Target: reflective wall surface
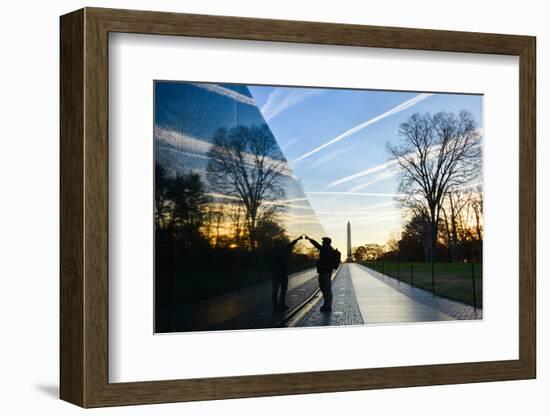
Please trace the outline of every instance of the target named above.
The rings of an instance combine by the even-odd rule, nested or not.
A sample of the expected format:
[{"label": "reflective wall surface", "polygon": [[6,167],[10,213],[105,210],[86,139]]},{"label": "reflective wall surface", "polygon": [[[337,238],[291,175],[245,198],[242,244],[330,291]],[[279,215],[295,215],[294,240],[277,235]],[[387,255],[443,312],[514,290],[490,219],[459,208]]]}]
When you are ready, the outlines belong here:
[{"label": "reflective wall surface", "polygon": [[[155,81],[155,119],[154,142],[155,168],[155,323],[157,332],[268,327],[277,322],[280,316],[272,316],[272,276],[280,249],[304,233],[320,241],[324,231],[273,135],[246,86]],[[315,277],[311,270],[314,263],[314,253],[310,245],[301,240],[291,250],[288,256],[288,270],[291,286],[304,286],[294,303],[307,298],[316,288],[309,281]],[[258,313],[265,314],[265,319],[258,319]]]}]

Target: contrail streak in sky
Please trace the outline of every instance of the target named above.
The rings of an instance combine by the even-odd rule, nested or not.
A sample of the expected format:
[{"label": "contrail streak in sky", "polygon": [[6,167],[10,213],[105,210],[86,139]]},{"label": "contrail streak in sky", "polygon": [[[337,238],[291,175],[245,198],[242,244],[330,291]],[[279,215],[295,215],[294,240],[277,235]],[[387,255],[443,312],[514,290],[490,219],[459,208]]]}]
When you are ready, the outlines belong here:
[{"label": "contrail streak in sky", "polygon": [[235,91],[216,84],[197,83],[192,84],[198,87],[202,88],[220,95],[228,97],[242,103],[254,106],[256,105],[254,99],[245,95],[239,93]]},{"label": "contrail streak in sky", "polygon": [[420,102],[433,95],[429,93],[421,93],[414,97],[391,109],[358,125],[344,132],[331,140],[312,150],[307,152],[296,159],[292,162],[296,162],[306,158],[331,145],[340,141],[373,124],[390,116],[400,112]]},{"label": "contrail streak in sky", "polygon": [[347,176],[332,182],[327,185],[327,188],[331,188],[346,182],[365,176],[375,173],[387,170],[388,169],[397,165],[397,160],[393,159],[391,160],[377,165],[364,170],[352,175]]},{"label": "contrail streak in sky", "polygon": [[361,196],[384,197],[392,197],[401,196],[401,194],[389,193],[373,193],[351,192],[334,192],[326,191],[328,192],[321,191],[317,191],[311,192],[305,191],[306,195],[339,195],[346,196],[344,195],[355,196]]}]

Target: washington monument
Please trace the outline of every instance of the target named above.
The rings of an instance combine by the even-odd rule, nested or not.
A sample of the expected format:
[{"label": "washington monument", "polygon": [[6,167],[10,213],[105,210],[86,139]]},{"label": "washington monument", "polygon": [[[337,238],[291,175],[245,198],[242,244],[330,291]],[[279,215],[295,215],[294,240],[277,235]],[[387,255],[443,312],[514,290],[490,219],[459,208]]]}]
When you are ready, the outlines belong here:
[{"label": "washington monument", "polygon": [[352,262],[353,261],[352,256],[351,234],[351,226],[349,220],[347,223],[347,257],[346,261],[348,262]]}]

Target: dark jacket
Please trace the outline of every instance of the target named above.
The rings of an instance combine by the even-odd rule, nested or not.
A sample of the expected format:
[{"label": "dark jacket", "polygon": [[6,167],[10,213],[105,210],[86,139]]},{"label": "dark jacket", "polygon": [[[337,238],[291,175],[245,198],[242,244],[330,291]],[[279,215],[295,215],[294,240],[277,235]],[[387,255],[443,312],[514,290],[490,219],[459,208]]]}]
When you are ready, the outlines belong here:
[{"label": "dark jacket", "polygon": [[299,241],[299,237],[298,239],[292,241],[288,244],[273,248],[271,255],[271,273],[273,278],[283,278],[288,277],[289,265],[290,259],[294,245]]},{"label": "dark jacket", "polygon": [[317,261],[317,273],[330,273],[333,271],[334,257],[334,249],[329,245],[325,246],[320,244],[316,241],[312,239],[308,239],[313,245],[313,246],[319,250],[319,257]]}]

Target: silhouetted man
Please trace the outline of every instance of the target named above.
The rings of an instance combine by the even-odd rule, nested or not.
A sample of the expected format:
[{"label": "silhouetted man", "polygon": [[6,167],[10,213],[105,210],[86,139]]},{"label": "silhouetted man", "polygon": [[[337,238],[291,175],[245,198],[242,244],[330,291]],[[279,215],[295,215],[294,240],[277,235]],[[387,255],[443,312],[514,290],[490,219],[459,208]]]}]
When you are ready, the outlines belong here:
[{"label": "silhouetted man", "polygon": [[286,302],[286,296],[288,285],[288,275],[290,258],[293,248],[302,237],[301,236],[287,244],[283,243],[275,246],[273,250],[271,261],[272,289],[272,300],[274,312],[278,312],[288,309]]},{"label": "silhouetted man", "polygon": [[317,267],[319,286],[324,298],[324,303],[320,310],[323,312],[330,312],[332,309],[332,293],[331,280],[332,272],[338,262],[339,263],[338,252],[333,249],[331,245],[332,240],[328,237],[322,237],[322,245],[307,236],[305,238],[309,240],[313,246],[319,250],[319,257],[317,261]]}]

